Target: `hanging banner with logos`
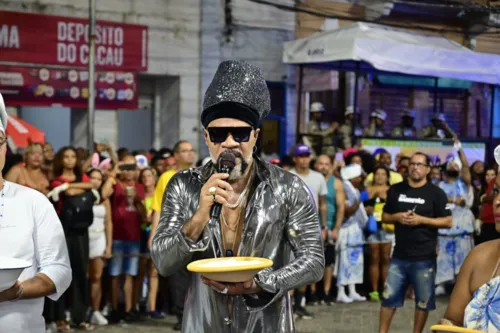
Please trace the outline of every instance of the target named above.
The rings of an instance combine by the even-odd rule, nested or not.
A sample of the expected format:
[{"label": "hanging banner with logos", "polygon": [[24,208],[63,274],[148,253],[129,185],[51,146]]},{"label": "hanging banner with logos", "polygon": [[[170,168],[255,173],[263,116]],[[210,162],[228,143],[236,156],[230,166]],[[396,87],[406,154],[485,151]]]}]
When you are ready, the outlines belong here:
[{"label": "hanging banner with logos", "polygon": [[[24,63],[78,67],[88,67],[89,46],[88,48],[89,21],[85,19],[5,11],[0,11],[0,62],[7,62]],[[146,71],[148,64],[148,26],[102,21],[96,21],[96,69]]]},{"label": "hanging banner with logos", "polygon": [[[88,103],[88,71],[71,69],[55,69],[9,66],[0,65],[0,90],[7,106],[60,106],[76,108],[86,108]],[[138,109],[137,72],[113,71],[96,71],[96,109]]]},{"label": "hanging banner with logos", "polygon": [[[422,152],[432,157],[438,156],[442,163],[446,161],[448,156],[453,152],[453,142],[450,140],[441,141],[411,140],[383,139],[361,138],[361,144],[363,149],[372,153],[379,148],[383,148],[389,152],[393,158],[393,168],[395,167],[394,164],[395,157],[399,154],[406,156],[410,156],[417,152]],[[462,142],[462,147],[470,166],[475,161],[485,161],[486,153],[486,144],[481,142]]]}]

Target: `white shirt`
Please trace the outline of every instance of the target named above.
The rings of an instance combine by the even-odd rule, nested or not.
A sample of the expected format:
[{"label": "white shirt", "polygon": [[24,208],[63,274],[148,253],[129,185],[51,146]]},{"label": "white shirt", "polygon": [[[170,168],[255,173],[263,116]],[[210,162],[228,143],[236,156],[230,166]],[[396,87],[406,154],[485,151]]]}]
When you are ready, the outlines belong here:
[{"label": "white shirt", "polygon": [[[0,196],[0,216],[3,210],[3,217],[0,217],[0,255],[21,259],[31,262],[32,266],[24,270],[19,279],[20,282],[30,279],[39,273],[43,273],[52,280],[56,287],[56,292],[48,297],[56,301],[66,290],[69,286],[72,278],[72,273],[70,265],[65,237],[61,224],[53,206],[43,194],[27,187],[5,181],[4,196],[4,208],[1,207],[2,200]],[[44,297],[33,299],[25,299],[14,302],[0,302],[0,331],[12,333],[45,333],[45,323],[42,315],[44,303]]]},{"label": "white shirt", "polygon": [[314,198],[315,202],[317,208],[319,208],[319,197],[324,196],[328,194],[327,184],[324,176],[320,173],[313,170],[309,169],[307,175],[300,175],[295,169],[291,169],[290,172],[299,176],[309,189]]}]

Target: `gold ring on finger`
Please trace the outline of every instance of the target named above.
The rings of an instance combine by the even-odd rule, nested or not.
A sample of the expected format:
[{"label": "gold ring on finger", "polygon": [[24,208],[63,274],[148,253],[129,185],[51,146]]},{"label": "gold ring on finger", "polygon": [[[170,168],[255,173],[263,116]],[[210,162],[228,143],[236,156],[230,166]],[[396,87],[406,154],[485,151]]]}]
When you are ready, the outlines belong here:
[{"label": "gold ring on finger", "polygon": [[210,187],[208,191],[209,191],[209,194],[214,196],[215,199],[216,189],[216,187],[212,186],[213,187]]}]

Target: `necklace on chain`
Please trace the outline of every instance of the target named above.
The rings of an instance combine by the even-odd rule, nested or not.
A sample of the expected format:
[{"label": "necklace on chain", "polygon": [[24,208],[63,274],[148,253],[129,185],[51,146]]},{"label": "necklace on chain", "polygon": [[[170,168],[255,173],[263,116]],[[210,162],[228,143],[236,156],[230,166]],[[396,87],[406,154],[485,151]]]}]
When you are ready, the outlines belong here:
[{"label": "necklace on chain", "polygon": [[238,200],[233,204],[229,204],[228,202],[227,206],[232,209],[237,208],[240,204],[242,202],[243,198],[246,194],[248,186],[248,183],[246,188],[245,186],[245,188],[238,198]]},{"label": "necklace on chain", "polygon": [[[224,227],[221,228],[222,237],[223,245],[225,252],[225,257],[230,257],[234,256],[235,247],[238,235],[237,235],[241,218],[241,215],[245,213],[244,208],[239,212],[237,221],[235,227],[231,228],[225,217],[224,212],[224,207],[222,207],[221,214],[221,221],[230,231],[235,233],[231,248],[232,249],[226,249],[226,241],[224,235]],[[252,174],[249,179],[244,189],[240,195],[236,203],[234,204],[228,204],[227,207],[232,209],[237,208],[242,202],[246,202],[242,205],[245,206],[248,197],[247,193],[253,181],[254,175]]]},{"label": "necklace on chain", "polygon": [[239,196],[237,200],[234,204],[227,204],[227,207],[233,209],[239,206],[245,197],[249,187],[250,187],[250,185],[253,181],[253,173],[252,173],[244,189]]},{"label": "necklace on chain", "polygon": [[[234,233],[234,237],[232,243],[231,249],[226,249],[226,242],[224,230],[224,227],[221,228],[223,246],[225,250],[225,255],[226,257],[230,257],[234,256],[235,251],[235,247],[238,235],[237,235],[239,228],[241,217],[244,213],[244,209],[242,207],[242,211],[239,212],[238,217],[236,224],[234,228],[231,228],[225,217],[224,212],[224,206],[221,211],[221,220],[224,225],[225,226],[231,231]],[[245,204],[246,202],[246,196],[245,198]]]},{"label": "necklace on chain", "polygon": [[239,215],[237,222],[236,227],[234,230],[230,228],[225,219],[223,212],[221,212],[221,216],[224,224],[227,228],[233,232],[234,232],[234,237],[232,243],[231,249],[226,249],[226,243],[225,234],[223,230],[224,228],[221,229],[222,231],[223,246],[225,250],[225,255],[226,257],[230,257],[234,256],[235,247],[237,238],[237,231],[239,226],[239,222],[241,217],[241,211]]},{"label": "necklace on chain", "polygon": [[235,232],[237,231],[239,224],[241,216],[241,212],[238,216],[237,222],[236,223],[234,229],[229,226],[231,225],[228,224],[226,219],[224,215],[224,208],[222,208],[221,213],[221,219],[223,223],[230,231]]}]

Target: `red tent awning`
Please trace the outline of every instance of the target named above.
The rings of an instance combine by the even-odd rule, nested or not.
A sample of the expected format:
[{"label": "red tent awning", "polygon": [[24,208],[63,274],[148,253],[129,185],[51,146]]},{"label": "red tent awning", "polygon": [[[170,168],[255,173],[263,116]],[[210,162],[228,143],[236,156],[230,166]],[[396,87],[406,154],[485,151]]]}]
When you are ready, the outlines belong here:
[{"label": "red tent awning", "polygon": [[9,115],[8,118],[8,123],[6,131],[6,134],[10,144],[15,146],[10,148],[14,150],[18,148],[23,148],[27,147],[31,143],[38,143],[45,144],[45,136],[44,132],[23,120],[15,116]]}]

